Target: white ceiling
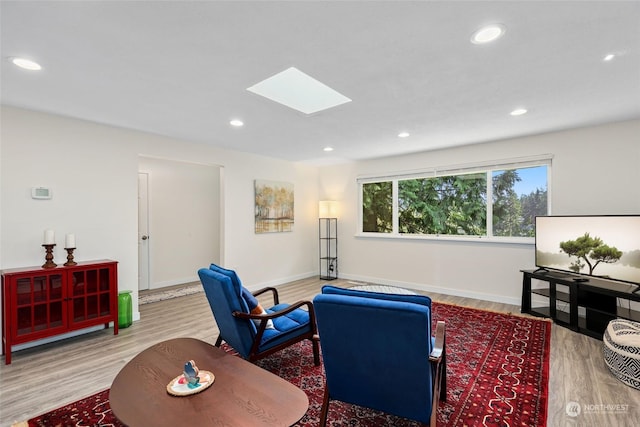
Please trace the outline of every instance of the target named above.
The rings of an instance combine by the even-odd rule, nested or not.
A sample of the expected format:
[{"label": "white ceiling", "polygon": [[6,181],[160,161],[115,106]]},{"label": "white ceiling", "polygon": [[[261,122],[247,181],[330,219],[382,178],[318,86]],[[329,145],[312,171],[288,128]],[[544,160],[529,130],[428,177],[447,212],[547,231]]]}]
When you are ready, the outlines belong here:
[{"label": "white ceiling", "polygon": [[[318,164],[395,155],[617,121],[640,117],[640,1],[493,1],[377,1],[218,2],[207,1],[1,1],[1,104],[58,114],[272,157]],[[308,116],[249,92],[247,88],[293,65],[354,101]],[[496,22],[506,25],[506,35],[491,45],[470,44],[470,35],[482,25]],[[20,70],[6,58],[25,55],[44,66],[41,72]],[[508,115],[515,107],[526,107],[530,113],[517,117]],[[246,125],[239,129],[229,125],[231,118],[240,118]],[[622,53],[611,62],[601,61],[608,52]],[[411,132],[409,138],[397,138],[399,131]],[[325,146],[335,147],[334,152],[323,152]]]}]

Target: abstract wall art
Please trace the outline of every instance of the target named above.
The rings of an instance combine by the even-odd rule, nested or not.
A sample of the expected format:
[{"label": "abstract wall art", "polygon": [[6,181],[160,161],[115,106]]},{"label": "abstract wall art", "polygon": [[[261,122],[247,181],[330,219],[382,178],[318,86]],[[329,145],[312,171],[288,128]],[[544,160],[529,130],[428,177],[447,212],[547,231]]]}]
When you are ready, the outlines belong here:
[{"label": "abstract wall art", "polygon": [[294,218],[294,187],[293,183],[264,180],[255,180],[255,233],[289,232],[293,230]]}]

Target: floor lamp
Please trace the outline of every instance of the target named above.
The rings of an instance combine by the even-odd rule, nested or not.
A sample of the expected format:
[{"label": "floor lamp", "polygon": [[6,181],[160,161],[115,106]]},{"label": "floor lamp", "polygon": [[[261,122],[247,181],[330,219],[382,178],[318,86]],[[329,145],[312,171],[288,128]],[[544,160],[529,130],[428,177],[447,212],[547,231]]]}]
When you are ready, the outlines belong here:
[{"label": "floor lamp", "polygon": [[337,202],[333,201],[319,201],[319,259],[320,279],[325,280],[334,280],[338,278],[337,233]]}]

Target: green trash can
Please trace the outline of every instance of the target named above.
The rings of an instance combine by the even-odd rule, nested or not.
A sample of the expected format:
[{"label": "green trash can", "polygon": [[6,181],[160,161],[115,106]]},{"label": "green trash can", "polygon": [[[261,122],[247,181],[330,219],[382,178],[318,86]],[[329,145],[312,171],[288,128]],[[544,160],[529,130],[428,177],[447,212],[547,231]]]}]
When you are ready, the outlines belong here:
[{"label": "green trash can", "polygon": [[126,328],[132,325],[132,306],[131,291],[128,290],[119,292],[118,297],[118,324],[119,328]]}]

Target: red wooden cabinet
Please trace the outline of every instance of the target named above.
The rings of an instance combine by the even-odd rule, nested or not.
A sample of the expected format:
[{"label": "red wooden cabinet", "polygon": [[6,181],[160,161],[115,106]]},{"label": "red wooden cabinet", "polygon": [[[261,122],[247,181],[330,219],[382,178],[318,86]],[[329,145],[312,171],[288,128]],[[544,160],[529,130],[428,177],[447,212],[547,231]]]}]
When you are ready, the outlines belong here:
[{"label": "red wooden cabinet", "polygon": [[114,334],[118,334],[117,262],[108,260],[82,262],[70,267],[60,266],[48,269],[33,267],[2,270],[3,327],[2,336],[6,364],[11,364],[11,348],[15,345],[101,324],[108,328],[111,321],[114,326]]}]

